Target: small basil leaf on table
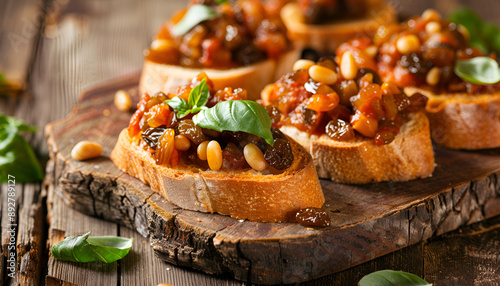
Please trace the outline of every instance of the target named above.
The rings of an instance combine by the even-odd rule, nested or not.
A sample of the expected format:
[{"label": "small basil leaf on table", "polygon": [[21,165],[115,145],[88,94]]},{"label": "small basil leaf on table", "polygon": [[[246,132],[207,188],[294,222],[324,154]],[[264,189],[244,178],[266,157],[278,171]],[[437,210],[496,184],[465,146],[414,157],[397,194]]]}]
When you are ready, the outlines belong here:
[{"label": "small basil leaf on table", "polygon": [[359,286],[422,286],[433,286],[430,284],[424,280],[413,274],[400,271],[386,270],[382,270],[367,275],[362,278],[358,283]]},{"label": "small basil leaf on table", "polygon": [[254,101],[246,100],[231,100],[220,102],[213,107],[201,110],[200,112],[193,117],[193,122],[200,127],[218,131],[230,131],[237,132],[239,131],[253,134],[264,138],[268,144],[273,145],[274,143],[273,137],[270,129],[271,127],[271,121],[266,109]]},{"label": "small basil leaf on table", "polygon": [[455,64],[454,70],[455,74],[464,80],[471,83],[476,84],[492,84],[496,83],[500,81],[500,72],[498,64],[496,61],[488,57],[475,57],[475,58],[464,60],[457,60]]},{"label": "small basil leaf on table", "polygon": [[26,125],[23,121],[4,115],[0,115],[0,183],[7,182],[9,175],[15,177],[16,182],[35,182],[43,180],[43,173],[42,168],[33,150],[29,144],[18,132],[35,132],[37,127]]},{"label": "small basil leaf on table", "polygon": [[178,36],[186,34],[187,32],[200,23],[207,20],[211,20],[217,17],[218,13],[213,9],[205,5],[199,4],[191,6],[182,19],[172,28],[171,32],[173,36]]},{"label": "small basil leaf on table", "polygon": [[128,254],[132,246],[133,238],[126,238],[113,236],[89,237],[90,232],[80,236],[71,236],[66,238],[52,247],[51,252],[54,257],[60,260],[78,262],[84,262],[101,261],[107,263],[113,262],[123,258]]}]

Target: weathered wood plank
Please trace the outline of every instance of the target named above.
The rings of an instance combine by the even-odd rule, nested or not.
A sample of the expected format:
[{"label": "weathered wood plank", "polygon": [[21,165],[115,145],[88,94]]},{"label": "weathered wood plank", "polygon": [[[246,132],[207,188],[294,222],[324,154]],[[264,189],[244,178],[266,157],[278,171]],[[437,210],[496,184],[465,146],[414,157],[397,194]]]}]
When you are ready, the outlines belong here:
[{"label": "weathered wood plank", "polygon": [[[430,240],[424,249],[424,259],[425,271],[424,276],[427,281],[440,285],[500,285],[500,215],[490,220],[446,234],[441,237]],[[490,235],[483,235],[488,232]]]},{"label": "weathered wood plank", "polygon": [[154,255],[154,251],[149,244],[149,239],[143,237],[133,230],[121,227],[120,230],[120,235],[124,237],[133,237],[134,241],[133,250],[120,262],[121,274],[121,285],[125,286],[146,285],[156,285],[160,283],[165,283],[176,286],[205,285],[225,285],[229,286],[244,285],[244,283],[207,275],[199,272],[195,272],[188,270],[166,263]]},{"label": "weathered wood plank", "polygon": [[[117,235],[117,226],[116,224],[93,218],[73,210],[68,207],[58,196],[54,194],[54,188],[51,184],[48,189],[48,199],[47,197],[48,212],[47,219],[50,226],[48,234],[47,247],[49,249],[67,236],[81,235],[89,231],[94,235],[102,236],[107,235]],[[66,262],[57,260],[50,255],[48,262],[48,271],[45,280],[47,284],[55,281],[59,281],[67,282],[82,286],[85,285],[117,285],[118,278],[117,273],[117,262],[106,264],[101,262],[81,263]]]}]

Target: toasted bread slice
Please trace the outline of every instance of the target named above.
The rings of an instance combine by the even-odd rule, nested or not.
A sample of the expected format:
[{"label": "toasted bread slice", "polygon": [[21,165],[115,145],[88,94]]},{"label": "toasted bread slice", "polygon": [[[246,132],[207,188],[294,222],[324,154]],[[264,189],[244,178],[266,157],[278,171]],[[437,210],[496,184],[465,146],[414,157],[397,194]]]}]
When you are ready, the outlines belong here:
[{"label": "toasted bread slice", "polygon": [[312,135],[300,131],[294,127],[286,126],[280,128],[284,133],[293,138],[303,146],[310,149],[319,178],[327,178],[337,182],[353,184],[360,184],[385,181],[406,181],[419,178],[425,178],[431,175],[434,169],[434,157],[429,128],[429,121],[423,112],[409,114],[408,119],[403,125],[395,140],[389,144],[380,146],[375,145],[373,138],[366,138],[359,136],[353,141],[346,142],[333,140],[325,134],[320,136]]},{"label": "toasted bread slice", "polygon": [[267,222],[277,222],[294,221],[296,211],[308,207],[321,207],[325,201],[311,157],[305,149],[294,141],[290,140],[294,156],[294,161],[290,168],[279,174],[265,174],[254,171],[225,172],[221,171],[203,171],[193,166],[183,166],[179,165],[173,168],[162,165],[156,165],[153,156],[132,142],[126,129],[121,132],[117,143],[111,155],[112,160],[118,168],[151,186],[152,190],[160,194],[172,203],[182,208],[196,211],[216,213],[230,216],[237,219],[248,219],[252,221]]},{"label": "toasted bread slice", "polygon": [[500,147],[500,94],[486,95],[453,94],[447,95],[436,95],[430,91],[412,87],[406,87],[405,92],[410,95],[418,92],[426,96],[429,100],[426,107],[426,111],[430,121],[431,133],[434,142],[445,147],[455,149],[483,149]]},{"label": "toasted bread slice", "polygon": [[341,44],[357,36],[373,36],[379,27],[379,26],[396,21],[396,14],[392,6],[382,1],[377,0],[369,2],[368,15],[363,18],[348,20],[341,20],[330,24],[318,25],[311,25],[305,24],[301,13],[298,4],[293,2],[284,6],[281,11],[281,18],[287,28],[289,38],[301,47],[308,47],[324,53],[333,52]]},{"label": "toasted bread slice", "polygon": [[214,85],[214,90],[221,90],[226,87],[237,88],[242,88],[248,91],[248,99],[253,100],[259,99],[261,90],[269,83],[278,79],[278,76],[287,72],[292,69],[293,64],[300,55],[298,49],[294,49],[282,55],[277,61],[270,59],[249,66],[230,69],[226,70],[208,69],[196,69],[157,63],[146,60],[143,67],[139,85],[139,90],[141,94],[145,93],[154,94],[160,91],[167,93],[175,93],[178,86],[186,85],[190,83],[193,78],[204,71],[212,81]]}]

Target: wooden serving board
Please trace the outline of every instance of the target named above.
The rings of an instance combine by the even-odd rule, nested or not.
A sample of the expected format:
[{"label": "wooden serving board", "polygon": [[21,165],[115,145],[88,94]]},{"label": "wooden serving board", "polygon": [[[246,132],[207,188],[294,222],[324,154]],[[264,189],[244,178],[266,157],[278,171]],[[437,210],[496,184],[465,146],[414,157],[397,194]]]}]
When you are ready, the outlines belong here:
[{"label": "wooden serving board", "polygon": [[[477,222],[500,214],[500,149],[481,151],[456,151],[435,147],[436,168],[432,177],[405,183],[383,183],[363,185],[342,185],[325,180],[321,182],[326,199],[325,208],[331,216],[331,227],[319,229],[307,228],[294,223],[260,223],[236,220],[226,216],[183,210],[170,203],[138,180],[118,170],[109,158],[120,131],[127,126],[131,113],[117,111],[113,104],[114,93],[121,88],[132,92],[134,101],[140,100],[137,93],[138,75],[83,93],[78,104],[68,118],[49,124],[45,129],[51,158],[47,172],[60,195],[68,205],[86,214],[119,223],[135,230],[144,236],[148,236],[157,256],[170,263],[194,268],[211,274],[228,275],[240,280],[264,284],[295,283],[309,280],[337,272],[467,224]],[[70,159],[70,152],[74,145],[81,140],[91,140],[103,144],[103,154],[99,158],[81,162]]]}]

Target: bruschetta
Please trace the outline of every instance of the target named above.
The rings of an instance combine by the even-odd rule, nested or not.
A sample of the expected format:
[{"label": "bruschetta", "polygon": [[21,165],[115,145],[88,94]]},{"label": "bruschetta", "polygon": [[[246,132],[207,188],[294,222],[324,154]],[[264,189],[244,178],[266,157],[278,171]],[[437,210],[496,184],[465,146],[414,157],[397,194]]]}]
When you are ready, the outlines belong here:
[{"label": "bruschetta", "polygon": [[273,123],[289,136],[301,144],[311,152],[319,177],[343,183],[359,184],[384,181],[406,181],[430,176],[434,169],[434,158],[429,128],[429,121],[423,112],[426,102],[425,96],[419,94],[409,97],[393,83],[389,82],[382,83],[375,71],[358,68],[351,53],[346,55],[339,67],[333,59],[321,59],[317,63],[306,60],[299,60],[294,66],[294,71],[284,76],[276,83],[268,85],[262,93],[262,102],[273,116]]},{"label": "bruschetta", "polygon": [[[394,82],[410,96],[415,93],[423,94],[429,99],[425,110],[430,121],[432,138],[434,142],[445,147],[455,149],[480,149],[500,147],[500,83],[481,82],[462,75],[462,67],[464,62],[469,70],[486,70],[478,66],[489,62],[498,67],[494,54],[489,55],[477,48],[470,45],[468,31],[463,27],[442,18],[440,14],[433,10],[426,10],[421,16],[417,16],[397,25],[383,25],[372,39],[355,39],[338,47],[336,54],[340,58],[346,50],[353,54],[360,67],[376,69],[383,80]],[[378,47],[374,56],[365,61],[367,55],[362,51],[373,46]]]},{"label": "bruschetta", "polygon": [[248,93],[248,98],[254,100],[259,98],[260,92],[265,85],[275,80],[275,74],[280,74],[289,69],[299,55],[299,51],[293,48],[286,35],[286,29],[280,19],[279,14],[269,11],[260,0],[240,0],[233,3],[216,4],[217,1],[194,1],[186,8],[178,12],[168,21],[163,24],[150,46],[145,52],[145,61],[140,81],[139,89],[141,93],[174,92],[177,87],[189,83],[192,78],[203,72],[210,77],[216,90],[228,87],[245,89]]},{"label": "bruschetta", "polygon": [[271,129],[271,120],[264,107],[253,101],[246,100],[246,90],[227,88],[215,92],[211,80],[201,73],[190,85],[179,88],[176,94],[157,93],[153,96],[143,95],[136,111],[130,121],[129,127],[121,132],[111,157],[117,167],[145,183],[172,203],[184,209],[228,215],[234,218],[262,222],[276,222],[295,221],[296,212],[309,207],[320,208],[325,201],[310,154],[300,145],[276,128]]}]

